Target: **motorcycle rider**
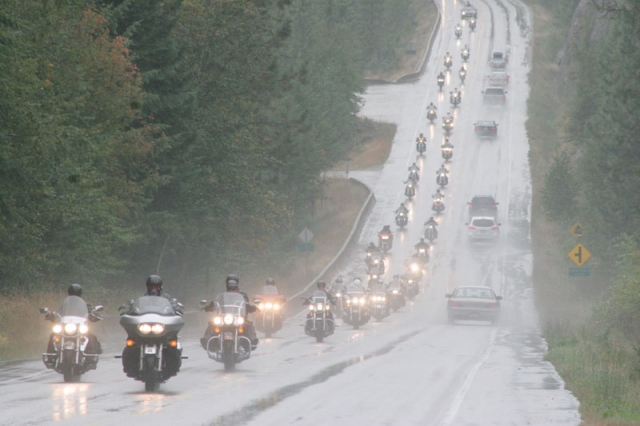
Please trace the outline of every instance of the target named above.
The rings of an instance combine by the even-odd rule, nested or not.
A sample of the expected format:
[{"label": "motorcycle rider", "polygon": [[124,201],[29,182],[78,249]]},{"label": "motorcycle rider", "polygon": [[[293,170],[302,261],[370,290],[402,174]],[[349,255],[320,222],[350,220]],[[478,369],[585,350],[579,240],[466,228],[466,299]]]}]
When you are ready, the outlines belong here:
[{"label": "motorcycle rider", "polygon": [[432,198],[434,199],[434,203],[436,201],[442,201],[444,197],[444,194],[440,192],[442,191],[439,189],[438,188],[435,194],[432,194]]},{"label": "motorcycle rider", "polygon": [[451,92],[451,96],[457,100],[459,103],[461,100],[461,92],[459,92],[457,88],[458,87],[454,88],[453,92]]},{"label": "motorcycle rider", "polygon": [[466,56],[468,56],[470,54],[470,50],[468,46],[468,45],[465,44],[465,45],[462,50],[462,54]]},{"label": "motorcycle rider", "polygon": [[[85,350],[85,354],[102,354],[102,350],[101,345],[97,338],[93,333],[87,332],[86,336],[88,340]],[[69,286],[67,291],[68,295],[62,302],[57,312],[64,312],[64,306],[68,303],[68,299],[76,297],[82,299],[82,289],[81,285],[74,283]],[[86,305],[89,313],[88,320],[92,322],[96,322],[103,319],[92,314],[92,309],[90,304],[82,300]],[[52,333],[49,338],[47,349],[47,353],[51,354],[55,352],[54,343],[53,344],[54,333]],[[56,322],[57,316],[54,312],[50,312],[45,315],[45,320],[48,320],[52,322]]]},{"label": "motorcycle rider", "polygon": [[[231,274],[226,277],[225,283],[226,285],[226,291],[229,292],[238,293],[242,295],[245,301],[246,311],[247,314],[252,313],[257,311],[257,307],[249,302],[249,298],[246,292],[239,290],[239,278],[236,274]],[[256,332],[254,324],[245,317],[244,328],[244,335],[250,339],[252,348],[250,349],[255,350],[259,342]],[[202,347],[206,349],[207,341],[214,335],[214,331],[210,324],[208,325],[204,335],[200,340]],[[204,307],[203,310],[209,312],[214,310],[214,302],[212,301]]]},{"label": "motorcycle rider", "polygon": [[424,240],[424,238],[421,238],[419,242],[415,246],[415,248],[418,254],[420,254],[420,249],[424,249],[428,257],[428,253],[427,250],[428,250],[430,246],[429,243]]},{"label": "motorcycle rider", "polygon": [[397,214],[401,213],[408,214],[409,210],[408,209],[405,205],[404,203],[401,203],[398,209],[395,210],[396,215]]},{"label": "motorcycle rider", "polygon": [[438,222],[436,222],[432,215],[429,220],[423,225],[428,226],[433,226],[434,228],[438,226]]},{"label": "motorcycle rider", "polygon": [[382,230],[379,233],[379,235],[388,235],[392,238],[391,239],[393,238],[392,232],[390,228],[390,225],[384,225]]},{"label": "motorcycle rider", "polygon": [[453,149],[454,146],[450,143],[449,138],[445,138],[445,141],[443,145],[441,146],[444,148],[449,148]]},{"label": "motorcycle rider", "polygon": [[368,262],[372,258],[374,254],[378,254],[379,253],[379,249],[378,248],[374,243],[375,242],[370,242],[370,243],[366,250],[366,259]]},{"label": "motorcycle rider", "polygon": [[160,276],[156,275],[150,275],[146,280],[147,292],[143,295],[148,296],[158,296],[167,299],[171,302],[175,314],[182,316],[183,314],[182,310],[182,306],[178,303],[176,299],[171,296],[163,290],[163,282]]},{"label": "motorcycle rider", "polygon": [[[437,108],[433,103],[432,101],[427,107],[427,111],[433,110],[433,111],[437,110]],[[441,74],[443,73],[439,73],[443,76],[444,79],[444,75]]]},{"label": "motorcycle rider", "polygon": [[419,172],[420,170],[419,166],[414,162],[408,169],[411,172]]},{"label": "motorcycle rider", "polygon": [[416,142],[426,142],[426,137],[422,134],[424,133],[420,133],[420,135],[416,138]]},{"label": "motorcycle rider", "polygon": [[445,76],[443,72],[442,71],[438,74],[437,79],[438,83],[442,83],[442,85],[445,81]]},{"label": "motorcycle rider", "polygon": [[279,292],[274,279],[270,277],[271,278],[267,278],[265,285],[263,288],[263,293],[266,294],[279,294]]},{"label": "motorcycle rider", "polygon": [[459,71],[459,74],[460,78],[464,80],[465,76],[466,78],[466,73],[467,73],[466,69],[463,65]]},{"label": "motorcycle rider", "polygon": [[[336,299],[326,288],[326,282],[322,281],[317,281],[317,291],[321,291],[321,292],[325,293],[327,302],[333,305],[336,305]],[[329,327],[329,332],[333,334],[335,326],[333,314],[329,309],[328,315],[331,320],[332,321],[328,321]],[[311,324],[307,321],[305,328],[311,327]]]},{"label": "motorcycle rider", "polygon": [[443,122],[446,123],[450,122],[451,124],[453,121],[453,115],[452,117],[451,112],[447,112],[445,117],[443,117]]},{"label": "motorcycle rider", "polygon": [[449,52],[447,52],[444,58],[444,60],[445,64],[451,61],[452,61],[452,57]]},{"label": "motorcycle rider", "polygon": [[442,164],[440,168],[436,171],[436,175],[438,175],[442,173],[447,174],[450,172],[446,169],[444,164]]}]

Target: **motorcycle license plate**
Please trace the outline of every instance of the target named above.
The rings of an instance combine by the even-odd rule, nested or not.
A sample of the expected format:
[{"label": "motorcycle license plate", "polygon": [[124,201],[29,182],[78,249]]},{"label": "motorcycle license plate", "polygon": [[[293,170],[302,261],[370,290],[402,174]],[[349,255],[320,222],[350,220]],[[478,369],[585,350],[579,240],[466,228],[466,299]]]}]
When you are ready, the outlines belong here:
[{"label": "motorcycle license plate", "polygon": [[69,350],[75,349],[75,342],[71,341],[65,341],[62,349]]},{"label": "motorcycle license plate", "polygon": [[148,345],[150,346],[145,346],[144,351],[145,354],[156,354],[156,346],[154,345]]},{"label": "motorcycle license plate", "polygon": [[223,337],[224,340],[233,340],[234,338],[234,334],[231,332],[224,332]]}]

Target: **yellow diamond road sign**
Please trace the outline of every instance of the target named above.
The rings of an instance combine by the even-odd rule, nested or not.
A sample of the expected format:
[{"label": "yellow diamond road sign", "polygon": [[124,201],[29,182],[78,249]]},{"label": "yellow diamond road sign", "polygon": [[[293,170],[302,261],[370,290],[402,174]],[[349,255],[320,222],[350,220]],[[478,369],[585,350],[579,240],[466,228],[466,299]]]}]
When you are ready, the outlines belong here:
[{"label": "yellow diamond road sign", "polygon": [[591,256],[591,253],[581,244],[577,244],[568,254],[569,258],[578,266],[582,266]]}]

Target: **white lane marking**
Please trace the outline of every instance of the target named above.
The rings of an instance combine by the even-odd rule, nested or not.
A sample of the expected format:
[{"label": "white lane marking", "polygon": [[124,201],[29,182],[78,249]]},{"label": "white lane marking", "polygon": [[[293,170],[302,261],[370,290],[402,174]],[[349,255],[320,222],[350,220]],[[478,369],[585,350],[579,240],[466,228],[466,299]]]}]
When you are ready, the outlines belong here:
[{"label": "white lane marking", "polygon": [[440,425],[444,426],[452,424],[459,411],[461,405],[479,370],[489,357],[492,351],[497,333],[497,329],[494,329],[490,337],[490,341],[481,358],[473,367],[467,375],[463,384],[454,399],[447,414]]}]

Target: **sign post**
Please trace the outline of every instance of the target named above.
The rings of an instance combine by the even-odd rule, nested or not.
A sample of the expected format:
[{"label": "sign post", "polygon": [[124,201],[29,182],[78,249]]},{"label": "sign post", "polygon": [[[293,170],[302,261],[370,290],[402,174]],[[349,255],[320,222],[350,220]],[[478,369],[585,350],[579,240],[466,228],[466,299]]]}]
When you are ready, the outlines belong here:
[{"label": "sign post", "polygon": [[301,249],[305,252],[305,268],[304,266],[305,279],[307,279],[308,271],[308,253],[313,247],[310,242],[314,236],[312,232],[307,228],[305,227],[298,236],[302,243]]}]

